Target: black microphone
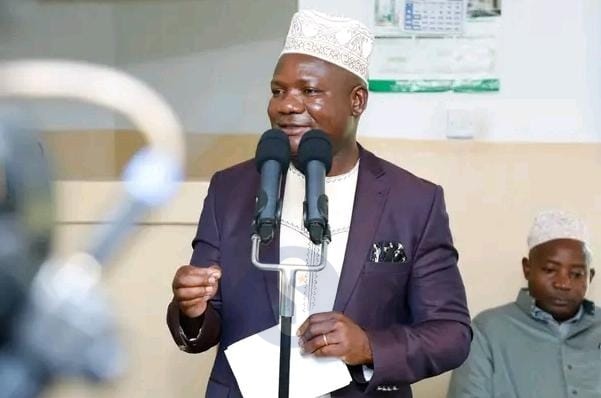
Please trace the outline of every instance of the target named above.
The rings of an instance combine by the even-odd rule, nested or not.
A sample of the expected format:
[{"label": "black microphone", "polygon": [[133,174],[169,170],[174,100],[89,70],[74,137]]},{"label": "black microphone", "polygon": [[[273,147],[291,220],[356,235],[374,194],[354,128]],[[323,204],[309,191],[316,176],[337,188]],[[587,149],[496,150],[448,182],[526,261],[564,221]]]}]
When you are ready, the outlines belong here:
[{"label": "black microphone", "polygon": [[326,239],[330,242],[331,236],[328,224],[328,199],[325,193],[325,176],[330,171],[332,160],[332,146],[329,138],[322,130],[311,130],[303,135],[300,142],[298,152],[298,164],[301,171],[305,174],[306,188],[304,206],[304,224],[309,233],[311,241],[315,244],[320,244]]},{"label": "black microphone", "polygon": [[261,184],[256,199],[256,206],[255,219],[253,223],[255,233],[259,236],[262,244],[268,244],[274,238],[276,226],[277,227],[281,215],[280,190],[282,173],[288,169],[290,158],[290,145],[288,137],[282,130],[276,129],[270,129],[263,134],[257,146],[255,158],[256,166],[261,175]]}]

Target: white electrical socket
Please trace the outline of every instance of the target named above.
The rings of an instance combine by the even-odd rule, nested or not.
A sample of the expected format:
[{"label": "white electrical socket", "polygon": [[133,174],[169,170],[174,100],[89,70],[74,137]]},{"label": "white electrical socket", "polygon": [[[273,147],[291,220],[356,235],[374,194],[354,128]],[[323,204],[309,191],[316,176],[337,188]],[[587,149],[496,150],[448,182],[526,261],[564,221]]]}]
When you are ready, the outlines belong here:
[{"label": "white electrical socket", "polygon": [[446,134],[447,138],[456,139],[472,139],[477,135],[479,128],[479,120],[478,113],[475,109],[457,108],[452,109],[447,109],[446,128]]}]

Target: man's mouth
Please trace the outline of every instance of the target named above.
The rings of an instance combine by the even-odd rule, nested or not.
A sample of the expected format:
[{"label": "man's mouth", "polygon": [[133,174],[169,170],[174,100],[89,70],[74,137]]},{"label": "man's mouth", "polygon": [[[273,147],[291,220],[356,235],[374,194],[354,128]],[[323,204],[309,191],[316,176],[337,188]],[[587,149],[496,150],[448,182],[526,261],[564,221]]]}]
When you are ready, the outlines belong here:
[{"label": "man's mouth", "polygon": [[283,131],[289,136],[298,136],[303,134],[310,130],[311,130],[311,126],[306,125],[290,124],[279,124],[278,127],[279,128]]},{"label": "man's mouth", "polygon": [[558,307],[562,307],[570,305],[571,301],[566,299],[560,298],[553,298],[549,301],[551,301],[552,305]]}]

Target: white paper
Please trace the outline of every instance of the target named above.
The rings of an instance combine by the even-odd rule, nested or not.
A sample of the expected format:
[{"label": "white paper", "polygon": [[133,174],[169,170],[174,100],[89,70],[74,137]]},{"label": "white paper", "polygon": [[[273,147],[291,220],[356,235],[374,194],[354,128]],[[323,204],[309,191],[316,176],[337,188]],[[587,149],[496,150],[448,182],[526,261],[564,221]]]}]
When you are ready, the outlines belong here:
[{"label": "white paper", "polygon": [[[244,398],[277,398],[279,385],[279,354],[280,329],[277,325],[264,331],[239,341],[229,346],[225,351],[226,356],[235,376]],[[346,366],[341,360],[334,358],[319,358],[309,355],[301,355],[300,349],[298,345],[298,338],[294,335],[291,340],[290,383],[289,398],[315,398],[336,390],[349,384],[352,380]]]}]

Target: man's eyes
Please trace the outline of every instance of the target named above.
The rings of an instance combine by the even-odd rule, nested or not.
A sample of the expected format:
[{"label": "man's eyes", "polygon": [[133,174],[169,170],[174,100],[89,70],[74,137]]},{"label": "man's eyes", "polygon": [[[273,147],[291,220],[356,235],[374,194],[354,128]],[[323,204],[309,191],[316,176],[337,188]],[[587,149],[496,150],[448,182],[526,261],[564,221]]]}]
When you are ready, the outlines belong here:
[{"label": "man's eyes", "polygon": [[[583,270],[576,270],[574,271],[570,271],[570,276],[574,278],[581,278],[585,276],[586,276],[586,272]],[[545,274],[553,274],[557,272],[557,269],[552,267],[543,267],[542,270]]]},{"label": "man's eyes", "polygon": [[[302,89],[303,94],[308,95],[314,95],[322,92],[318,89],[313,87],[309,87],[307,88]],[[277,96],[277,95],[281,95],[284,91],[283,89],[277,88],[272,88],[271,91],[272,95]]]}]

